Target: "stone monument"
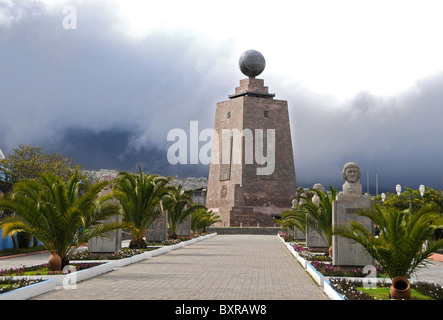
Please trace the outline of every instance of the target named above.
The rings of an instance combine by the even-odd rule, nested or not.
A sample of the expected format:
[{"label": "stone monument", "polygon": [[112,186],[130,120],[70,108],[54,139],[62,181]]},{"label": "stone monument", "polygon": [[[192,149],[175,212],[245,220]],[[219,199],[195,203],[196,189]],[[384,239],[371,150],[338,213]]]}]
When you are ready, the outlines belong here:
[{"label": "stone monument", "polygon": [[[345,182],[343,185],[343,194],[337,195],[337,199],[333,202],[333,226],[340,225],[348,225],[352,221],[360,223],[366,228],[372,232],[374,231],[374,225],[372,221],[366,217],[358,215],[358,211],[362,209],[368,209],[372,208],[372,201],[370,195],[366,194],[362,194],[362,187],[360,183],[361,172],[359,166],[354,162],[347,162],[343,168],[342,175]],[[333,236],[332,243],[332,264],[335,266],[359,266],[374,265],[375,261],[366,251],[362,246],[353,240],[338,236]]]},{"label": "stone monument", "polygon": [[264,80],[255,78],[264,70],[266,62],[262,54],[254,50],[248,50],[239,58],[239,68],[248,78],[240,80],[240,86],[235,89],[235,93],[228,96],[229,100],[217,103],[211,153],[211,161],[209,173],[207,199],[206,206],[221,218],[223,226],[257,226],[272,227],[274,217],[279,218],[282,211],[291,208],[293,196],[296,192],[296,179],[287,101],[274,99],[275,95],[268,92],[268,87],[264,86]]},{"label": "stone monument", "polygon": [[[101,238],[93,238],[88,241],[88,248],[89,252],[94,253],[112,253],[121,250],[122,236],[122,229],[118,229],[113,231],[108,232],[105,237]],[[103,175],[99,181],[108,181],[109,183],[101,192],[98,197],[102,197],[111,193],[112,191],[112,182],[113,178],[109,175]],[[121,222],[121,218],[120,214],[103,221],[104,223]],[[114,200],[107,200],[110,201],[116,201]]]},{"label": "stone monument", "polygon": [[183,222],[178,226],[176,234],[178,235],[176,236],[190,236],[191,234],[191,215],[190,215],[186,218],[185,218]]},{"label": "stone monument", "polygon": [[161,242],[165,240],[167,240],[168,234],[168,222],[167,211],[164,211],[162,215],[155,220],[154,221],[146,230],[146,241],[149,242]]}]

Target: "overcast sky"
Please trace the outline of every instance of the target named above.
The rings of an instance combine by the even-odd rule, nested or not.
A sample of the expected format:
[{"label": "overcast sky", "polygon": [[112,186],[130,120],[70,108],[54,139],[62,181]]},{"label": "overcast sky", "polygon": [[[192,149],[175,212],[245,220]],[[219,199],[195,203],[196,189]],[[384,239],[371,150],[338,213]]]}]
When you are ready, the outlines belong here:
[{"label": "overcast sky", "polygon": [[208,165],[168,165],[166,153],[171,144],[166,138],[169,131],[177,127],[189,131],[190,121],[198,121],[200,130],[213,127],[216,103],[228,99],[244,76],[238,69],[238,59],[245,50],[256,49],[264,55],[267,63],[265,71],[260,75],[276,98],[288,101],[298,184],[309,188],[316,182],[341,188],[341,170],[345,162],[354,161],[361,165],[363,190],[367,185],[366,174],[369,169],[371,191],[375,186],[375,176],[378,172],[380,190],[391,190],[396,184],[416,188],[421,184],[441,189],[443,173],[443,89],[443,4],[439,1],[292,1],[229,1],[33,0],[0,0],[0,147],[6,155],[21,144],[40,146],[47,152],[56,152],[73,158],[88,169],[132,170],[140,163],[145,171],[167,175],[192,176],[208,176]]}]

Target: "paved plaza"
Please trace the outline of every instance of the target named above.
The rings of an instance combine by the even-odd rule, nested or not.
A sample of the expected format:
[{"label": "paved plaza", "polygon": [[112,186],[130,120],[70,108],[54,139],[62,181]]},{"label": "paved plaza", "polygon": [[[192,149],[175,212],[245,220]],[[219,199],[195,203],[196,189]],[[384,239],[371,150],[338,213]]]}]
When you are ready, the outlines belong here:
[{"label": "paved plaza", "polygon": [[217,235],[217,236],[122,268],[78,283],[76,289],[61,289],[36,297],[37,300],[55,299],[60,300],[89,300],[93,299],[106,300],[112,299],[127,300],[135,299],[188,300],[280,300],[288,299],[319,300],[328,299],[321,288],[314,282],[276,236],[250,235]]},{"label": "paved plaza", "polygon": [[[276,235],[219,235],[196,243],[107,273],[78,283],[76,289],[59,289],[34,298],[34,300],[202,300],[329,300],[322,288],[317,285],[289,252]],[[44,253],[0,260],[0,269],[41,263],[47,261],[50,253]],[[429,268],[421,270],[415,275],[415,279],[443,284],[443,261],[430,260]]]}]

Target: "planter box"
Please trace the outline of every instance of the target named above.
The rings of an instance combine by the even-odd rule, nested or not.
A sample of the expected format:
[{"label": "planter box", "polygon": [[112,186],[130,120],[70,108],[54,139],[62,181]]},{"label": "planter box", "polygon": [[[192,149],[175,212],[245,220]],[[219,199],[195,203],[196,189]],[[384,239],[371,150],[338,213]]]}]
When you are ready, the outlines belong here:
[{"label": "planter box", "polygon": [[[46,275],[24,276],[14,276],[10,278],[15,279],[22,279],[24,278],[33,279],[54,280],[56,286],[62,286],[73,285],[73,284],[90,278],[113,270],[115,265],[111,262],[100,261],[101,265],[78,271],[67,274],[59,275]],[[88,261],[85,263],[89,263],[92,261]],[[79,262],[86,262],[84,261],[76,261]]]},{"label": "planter box", "polygon": [[[333,300],[346,300],[344,296],[334,290],[329,281],[332,278],[341,278],[353,281],[368,281],[368,285],[376,283],[384,283],[382,282],[390,283],[392,279],[386,278],[358,277],[327,276],[322,275],[321,273],[314,268],[310,262],[302,257],[294,250],[292,246],[288,246],[286,242],[285,244],[283,237],[282,239],[279,234],[278,236],[286,246],[291,253],[296,257],[298,261],[301,265],[311,276],[314,280],[319,286],[324,288],[324,292]],[[413,279],[410,279],[412,284]]]},{"label": "planter box", "polygon": [[328,281],[332,278],[340,278],[345,279],[351,281],[362,281],[364,284],[366,280],[368,285],[369,285],[377,283],[390,283],[391,279],[387,278],[361,277],[355,277],[333,276],[325,276],[315,269],[309,261],[307,264],[306,270],[319,285],[320,286],[324,286],[325,281]]},{"label": "planter box", "polygon": [[297,253],[297,259],[300,264],[301,264],[304,269],[308,268],[307,267],[308,261],[299,255]]},{"label": "planter box", "polygon": [[327,296],[332,300],[346,300],[346,298],[341,294],[334,290],[334,288],[333,288],[328,280],[324,280],[324,291]]},{"label": "planter box", "polygon": [[109,262],[113,264],[113,268],[120,268],[128,265],[134,263],[144,260],[149,259],[151,256],[151,251],[147,251],[140,254],[136,255],[126,258],[111,260],[97,260],[92,262],[101,262],[105,261]]},{"label": "planter box", "polygon": [[324,283],[325,277],[313,267],[311,263],[307,262],[306,269],[306,270],[317,283],[320,287],[324,286]]},{"label": "planter box", "polygon": [[364,283],[366,280],[368,284],[368,285],[376,283],[391,283],[392,281],[391,279],[387,278],[381,278],[361,277],[353,277],[335,276],[324,276],[324,280],[328,280],[328,281],[332,278],[339,278],[357,282],[361,281]]},{"label": "planter box", "polygon": [[24,300],[46,293],[55,290],[56,285],[54,279],[49,279],[44,281],[28,286],[0,294],[0,300]]},{"label": "planter box", "polygon": [[42,294],[51,291],[55,290],[57,286],[62,286],[68,289],[73,288],[76,283],[113,270],[116,268],[120,268],[130,264],[138,262],[163,253],[168,252],[177,248],[216,236],[217,233],[210,234],[179,243],[178,245],[166,246],[152,251],[148,251],[131,257],[115,260],[89,260],[85,261],[81,260],[71,262],[86,263],[92,263],[96,262],[101,263],[101,265],[64,275],[47,275],[25,276],[15,276],[10,279],[20,279],[24,278],[35,279],[43,279],[44,281],[36,284],[1,294],[0,295],[0,300],[25,300]]}]

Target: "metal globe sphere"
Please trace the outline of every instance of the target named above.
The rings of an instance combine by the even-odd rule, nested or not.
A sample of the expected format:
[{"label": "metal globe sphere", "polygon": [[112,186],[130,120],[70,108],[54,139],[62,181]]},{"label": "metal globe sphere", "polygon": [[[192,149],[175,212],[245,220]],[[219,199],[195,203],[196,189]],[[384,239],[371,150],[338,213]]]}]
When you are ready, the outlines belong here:
[{"label": "metal globe sphere", "polygon": [[259,52],[255,50],[248,50],[241,55],[239,59],[239,67],[242,73],[250,78],[254,78],[262,73],[265,67],[266,63],[263,55]]}]

